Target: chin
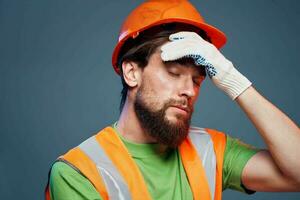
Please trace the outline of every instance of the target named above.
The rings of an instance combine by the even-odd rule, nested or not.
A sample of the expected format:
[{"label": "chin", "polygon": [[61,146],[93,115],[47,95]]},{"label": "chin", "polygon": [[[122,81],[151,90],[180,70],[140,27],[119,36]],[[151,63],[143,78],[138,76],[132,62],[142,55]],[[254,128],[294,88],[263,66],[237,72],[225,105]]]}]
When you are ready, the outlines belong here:
[{"label": "chin", "polygon": [[167,116],[166,119],[170,124],[175,125],[179,124],[180,123],[184,123],[184,120],[186,120],[185,117],[184,117],[180,115],[174,115],[172,116]]}]

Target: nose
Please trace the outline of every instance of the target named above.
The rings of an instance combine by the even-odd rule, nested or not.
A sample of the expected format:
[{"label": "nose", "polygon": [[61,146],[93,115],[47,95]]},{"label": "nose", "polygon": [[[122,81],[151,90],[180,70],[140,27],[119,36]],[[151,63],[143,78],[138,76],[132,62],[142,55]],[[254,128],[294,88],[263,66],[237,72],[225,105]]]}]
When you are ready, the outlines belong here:
[{"label": "nose", "polygon": [[185,96],[189,98],[191,98],[195,96],[196,95],[195,86],[192,78],[190,77],[188,78],[186,78],[181,85],[182,86],[180,90],[180,96]]}]

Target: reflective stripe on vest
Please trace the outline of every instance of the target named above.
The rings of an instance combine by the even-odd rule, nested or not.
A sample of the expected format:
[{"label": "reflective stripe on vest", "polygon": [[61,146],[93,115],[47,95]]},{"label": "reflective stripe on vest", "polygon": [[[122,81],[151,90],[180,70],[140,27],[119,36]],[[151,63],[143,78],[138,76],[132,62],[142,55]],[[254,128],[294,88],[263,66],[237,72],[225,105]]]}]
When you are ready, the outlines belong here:
[{"label": "reflective stripe on vest", "polygon": [[107,156],[95,138],[95,136],[93,136],[88,139],[79,145],[79,147],[83,152],[87,154],[92,161],[96,164],[97,168],[103,179],[106,186],[109,198],[113,200],[124,200],[131,199],[131,196],[128,188],[123,178],[118,171],[112,162]]},{"label": "reflective stripe on vest", "polygon": [[209,186],[211,197],[211,199],[214,199],[215,188],[216,174],[216,156],[214,150],[213,142],[209,134],[208,134],[204,128],[191,127],[190,129],[189,136],[193,144],[197,151],[198,155],[199,155],[203,166],[205,170],[206,176]]}]

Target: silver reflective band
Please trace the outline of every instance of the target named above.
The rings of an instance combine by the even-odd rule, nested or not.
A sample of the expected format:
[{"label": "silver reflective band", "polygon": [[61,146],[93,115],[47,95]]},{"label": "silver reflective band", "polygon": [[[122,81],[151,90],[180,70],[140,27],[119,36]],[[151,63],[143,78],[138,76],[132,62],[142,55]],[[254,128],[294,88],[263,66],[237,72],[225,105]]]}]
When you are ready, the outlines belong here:
[{"label": "silver reflective band", "polygon": [[216,171],[216,156],[214,150],[213,142],[210,136],[205,130],[206,129],[195,127],[191,127],[189,131],[189,139],[190,137],[192,143],[196,149],[198,154],[200,156],[202,164],[205,170],[206,175],[210,190],[212,200],[214,199],[215,191]]},{"label": "silver reflective band", "polygon": [[95,136],[93,136],[88,139],[79,145],[79,147],[96,165],[101,177],[102,177],[108,193],[109,199],[116,200],[127,200],[132,199],[128,187],[123,178],[119,172],[110,159],[111,158],[108,158],[106,154],[95,138]]}]

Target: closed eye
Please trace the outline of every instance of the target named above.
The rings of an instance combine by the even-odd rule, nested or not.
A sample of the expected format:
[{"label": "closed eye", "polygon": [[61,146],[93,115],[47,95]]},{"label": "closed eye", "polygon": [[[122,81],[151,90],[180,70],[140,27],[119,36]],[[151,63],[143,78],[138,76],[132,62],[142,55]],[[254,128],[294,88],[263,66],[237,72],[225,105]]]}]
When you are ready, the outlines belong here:
[{"label": "closed eye", "polygon": [[169,74],[174,77],[179,77],[181,75],[179,73],[175,73],[175,72],[168,71]]}]

